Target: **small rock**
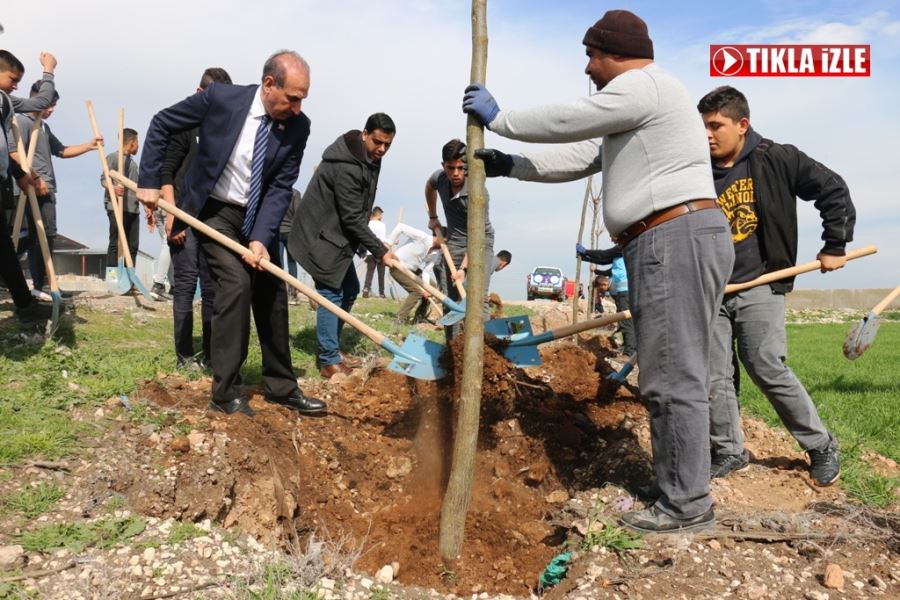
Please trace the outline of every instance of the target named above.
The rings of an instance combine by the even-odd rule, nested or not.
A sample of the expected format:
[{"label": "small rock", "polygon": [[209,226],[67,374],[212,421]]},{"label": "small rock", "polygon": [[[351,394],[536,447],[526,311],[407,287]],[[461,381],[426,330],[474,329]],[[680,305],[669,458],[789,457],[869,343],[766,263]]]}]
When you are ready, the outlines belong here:
[{"label": "small rock", "polygon": [[759,585],[757,586],[749,586],[747,589],[747,597],[753,600],[757,600],[764,597],[768,590],[766,585]]},{"label": "small rock", "polygon": [[412,461],[406,457],[392,457],[389,462],[390,463],[386,472],[387,477],[393,479],[404,477],[412,471]]},{"label": "small rock", "polygon": [[103,417],[105,413],[104,409],[102,407],[98,408],[97,408],[93,415],[97,418],[103,418]]},{"label": "small rock", "polygon": [[712,539],[707,544],[709,548],[716,551],[721,550],[722,546],[717,540],[713,539]]},{"label": "small rock", "polygon": [[153,562],[156,556],[156,549],[152,547],[149,547],[144,550],[143,554],[143,558],[144,562],[149,564]]},{"label": "small rock", "polygon": [[865,587],[865,583],[857,580],[858,581],[853,581],[851,585],[856,588],[861,590]]},{"label": "small rock", "polygon": [[7,570],[11,570],[19,566],[24,565],[24,548],[20,545],[0,546],[0,569]]},{"label": "small rock", "polygon": [[205,440],[206,436],[203,432],[192,431],[187,435],[187,439],[191,450],[198,450],[203,444]]},{"label": "small rock", "polygon": [[327,578],[322,578],[319,582],[319,587],[324,590],[333,591],[335,587],[335,580]]},{"label": "small rock", "polygon": [[545,499],[546,502],[552,504],[563,504],[569,500],[569,494],[564,490],[555,490],[546,496]]},{"label": "small rock", "polygon": [[360,584],[364,589],[368,590],[372,587],[373,583],[372,579],[365,578],[360,579]]},{"label": "small rock", "polygon": [[186,452],[191,449],[190,443],[187,437],[181,436],[182,437],[177,437],[172,440],[169,445],[170,449],[177,452]]},{"label": "small rock", "polygon": [[376,573],[375,578],[376,582],[383,584],[388,584],[392,583],[394,578],[394,574],[393,569],[391,565],[385,565]]},{"label": "small rock", "polygon": [[828,593],[817,591],[808,591],[804,596],[805,600],[829,600],[829,596]]},{"label": "small rock", "polygon": [[391,562],[391,566],[393,570],[393,576],[395,579],[399,576],[400,568],[400,563],[396,561]]},{"label": "small rock", "polygon": [[883,591],[887,589],[887,584],[877,575],[873,575],[869,580],[869,584],[874,587],[878,589]]},{"label": "small rock", "polygon": [[823,580],[823,584],[826,588],[833,589],[843,589],[844,585],[844,577],[843,572],[840,566],[831,562],[826,567]]}]

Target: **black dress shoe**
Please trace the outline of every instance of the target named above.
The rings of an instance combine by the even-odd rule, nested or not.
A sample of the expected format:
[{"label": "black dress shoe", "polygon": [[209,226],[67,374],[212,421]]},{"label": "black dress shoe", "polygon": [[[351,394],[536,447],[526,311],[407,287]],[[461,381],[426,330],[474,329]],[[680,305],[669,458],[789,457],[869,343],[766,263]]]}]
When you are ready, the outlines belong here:
[{"label": "black dress shoe", "polygon": [[321,400],[305,396],[301,391],[297,390],[284,397],[278,397],[266,396],[267,401],[288,407],[306,415],[317,415],[324,414],[327,408],[326,404]]},{"label": "black dress shoe", "polygon": [[249,402],[245,397],[239,397],[226,403],[219,403],[215,401],[211,401],[208,407],[209,411],[219,412],[223,412],[227,414],[231,414],[239,412],[248,416],[252,417],[257,413],[250,407]]}]

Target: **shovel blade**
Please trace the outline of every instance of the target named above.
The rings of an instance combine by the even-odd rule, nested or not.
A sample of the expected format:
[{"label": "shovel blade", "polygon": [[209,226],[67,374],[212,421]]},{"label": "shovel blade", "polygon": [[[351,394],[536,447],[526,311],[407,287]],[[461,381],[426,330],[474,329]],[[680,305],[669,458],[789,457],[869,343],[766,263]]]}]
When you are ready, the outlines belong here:
[{"label": "shovel blade", "polygon": [[137,276],[134,268],[126,268],[127,275],[127,279],[129,286],[129,290],[133,287],[143,295],[147,300],[153,300],[149,292]]},{"label": "shovel blade", "polygon": [[446,314],[438,320],[438,324],[447,327],[451,326],[461,321],[465,318],[465,313],[452,310]]},{"label": "shovel blade", "polygon": [[[390,370],[413,378],[425,380],[436,380],[444,377],[445,373],[440,364],[440,358],[446,347],[416,334],[409,334],[401,347],[401,353],[397,353],[389,365]],[[409,360],[402,355],[414,357],[416,361]]]},{"label": "shovel blade", "polygon": [[525,345],[523,346],[506,346],[503,350],[504,357],[511,363],[517,367],[530,367],[542,365],[540,354],[536,345]]},{"label": "shovel blade", "polygon": [[873,342],[880,324],[877,317],[878,316],[871,312],[859,322],[854,325],[849,332],[845,340],[843,347],[843,352],[846,358],[853,360],[862,355],[869,347]]},{"label": "shovel blade", "polygon": [[502,340],[516,339],[533,335],[530,320],[527,315],[518,315],[520,316],[498,319],[493,319],[485,322],[484,327],[486,333],[489,333]]}]

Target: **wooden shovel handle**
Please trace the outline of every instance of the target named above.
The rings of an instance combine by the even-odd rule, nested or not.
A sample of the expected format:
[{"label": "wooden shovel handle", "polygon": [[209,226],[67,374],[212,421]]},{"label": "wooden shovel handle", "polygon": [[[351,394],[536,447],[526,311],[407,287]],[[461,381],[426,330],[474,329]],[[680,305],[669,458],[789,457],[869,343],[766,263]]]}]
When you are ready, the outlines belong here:
[{"label": "wooden shovel handle", "polygon": [[[262,259],[259,264],[265,270],[293,287],[365,335],[378,345],[382,345],[385,336],[334,304],[314,290],[266,259]],[[253,256],[252,251],[230,238],[217,231],[180,209],[160,197],[157,202],[158,207],[229,249],[241,256]],[[136,192],[138,188],[135,183],[117,171],[110,171],[111,177],[130,190]]]},{"label": "wooden shovel handle", "polygon": [[900,286],[897,286],[893,291],[873,308],[871,312],[876,315],[880,314],[890,303],[900,295]]},{"label": "wooden shovel handle", "polygon": [[459,293],[461,299],[466,300],[466,292],[462,282],[456,279],[457,269],[441,232],[439,227],[433,231],[436,237],[437,237],[444,257],[449,269],[451,277]]},{"label": "wooden shovel handle", "polygon": [[[120,241],[124,242],[126,238],[123,222],[123,216],[119,209],[123,210],[125,208],[118,205],[118,198],[115,193],[113,182],[110,176],[110,170],[106,160],[106,155],[103,143],[98,141],[97,146],[97,150],[105,180],[107,189],[113,209]],[[87,99],[86,104],[92,128],[95,138],[101,138],[91,101]],[[127,243],[122,243],[123,250],[122,255],[124,256],[126,267],[130,269],[134,266]]]},{"label": "wooden shovel handle", "polygon": [[[39,114],[34,121],[30,137],[27,155],[20,154],[21,158],[24,162],[20,165],[23,171],[27,173],[31,172],[38,139],[41,128],[42,119]],[[26,191],[21,189],[13,222],[12,239],[14,249],[18,251],[19,235],[24,218],[25,206],[27,199]],[[13,126],[18,130],[18,123]],[[15,117],[11,120],[15,121]]]},{"label": "wooden shovel handle", "polygon": [[571,335],[631,318],[631,312],[627,310],[602,317],[581,322],[551,330],[554,339],[559,339]]},{"label": "wooden shovel handle", "polygon": [[390,266],[390,267],[398,270],[412,280],[412,282],[420,288],[426,291],[440,301],[443,302],[446,297],[441,291],[423,280],[410,271],[398,260],[392,260]]},{"label": "wooden shovel handle", "polygon": [[[45,264],[46,273],[51,291],[58,293],[59,289],[46,234],[42,219],[38,200],[33,185],[26,185],[24,190],[27,194],[32,213],[32,217]],[[24,143],[19,131],[18,125],[14,118],[12,121],[12,127],[16,141],[19,155],[27,159],[27,155],[25,151]],[[32,143],[36,138],[32,136]]]},{"label": "wooden shovel handle", "polygon": [[[725,294],[737,292],[808,272],[821,269],[821,261],[816,260],[804,264],[768,273],[747,282],[735,284],[730,284],[725,287]],[[878,250],[875,245],[870,245],[847,252],[846,259],[851,260],[876,253]]]}]

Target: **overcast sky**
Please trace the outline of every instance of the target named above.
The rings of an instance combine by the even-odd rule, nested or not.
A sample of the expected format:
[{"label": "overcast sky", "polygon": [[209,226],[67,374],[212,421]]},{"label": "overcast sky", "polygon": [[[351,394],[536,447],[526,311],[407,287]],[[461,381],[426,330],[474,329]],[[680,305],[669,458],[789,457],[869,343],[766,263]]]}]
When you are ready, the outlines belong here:
[{"label": "overcast sky", "polygon": [[[193,92],[204,67],[226,67],[236,83],[258,83],[263,62],[277,48],[297,49],[312,64],[311,91],[303,110],[312,119],[312,131],[297,186],[302,192],[324,148],[347,129],[361,128],[369,113],[387,111],[398,124],[398,137],[384,161],[376,203],[384,208],[389,230],[402,208],[404,222],[424,229],[424,181],[439,166],[441,146],[450,138],[466,136],[460,98],[469,78],[471,35],[468,0],[388,0],[200,1],[114,2],[98,0],[32,2],[5,2],[0,12],[0,46],[15,53],[27,66],[21,94],[40,76],[39,51],[49,50],[58,56],[57,85],[62,98],[49,124],[64,144],[78,144],[91,138],[84,100],[92,100],[110,150],[115,148],[116,110],[125,107],[127,125],[143,134],[153,113]],[[490,43],[487,84],[502,108],[524,107],[586,95],[589,91],[582,40],[585,30],[611,8],[628,8],[646,20],[654,42],[657,62],[677,75],[695,98],[726,82],[749,96],[753,126],[766,137],[795,145],[842,175],[849,184],[858,214],[854,245],[877,244],[879,254],[856,261],[838,273],[805,275],[796,282],[800,288],[893,287],[898,284],[900,213],[895,189],[900,163],[894,148],[900,129],[894,113],[900,89],[900,9],[893,1],[747,0],[740,2],[623,2],[615,5],[584,1],[488,0]],[[553,185],[489,179],[491,219],[497,232],[495,249],[507,248],[514,256],[511,266],[496,277],[491,288],[510,300],[524,298],[525,275],[536,265],[556,265],[574,279],[574,249],[586,182]],[[740,43],[871,43],[872,75],[868,78],[710,78],[708,45]],[[107,228],[97,158],[94,154],[55,163],[59,182],[59,231],[92,247],[106,247]],[[821,222],[812,204],[801,203],[799,263],[813,260],[820,246]],[[486,132],[486,145],[514,152],[527,146]],[[143,229],[141,247],[155,256],[160,242]],[[599,246],[611,244],[604,234]]]}]

